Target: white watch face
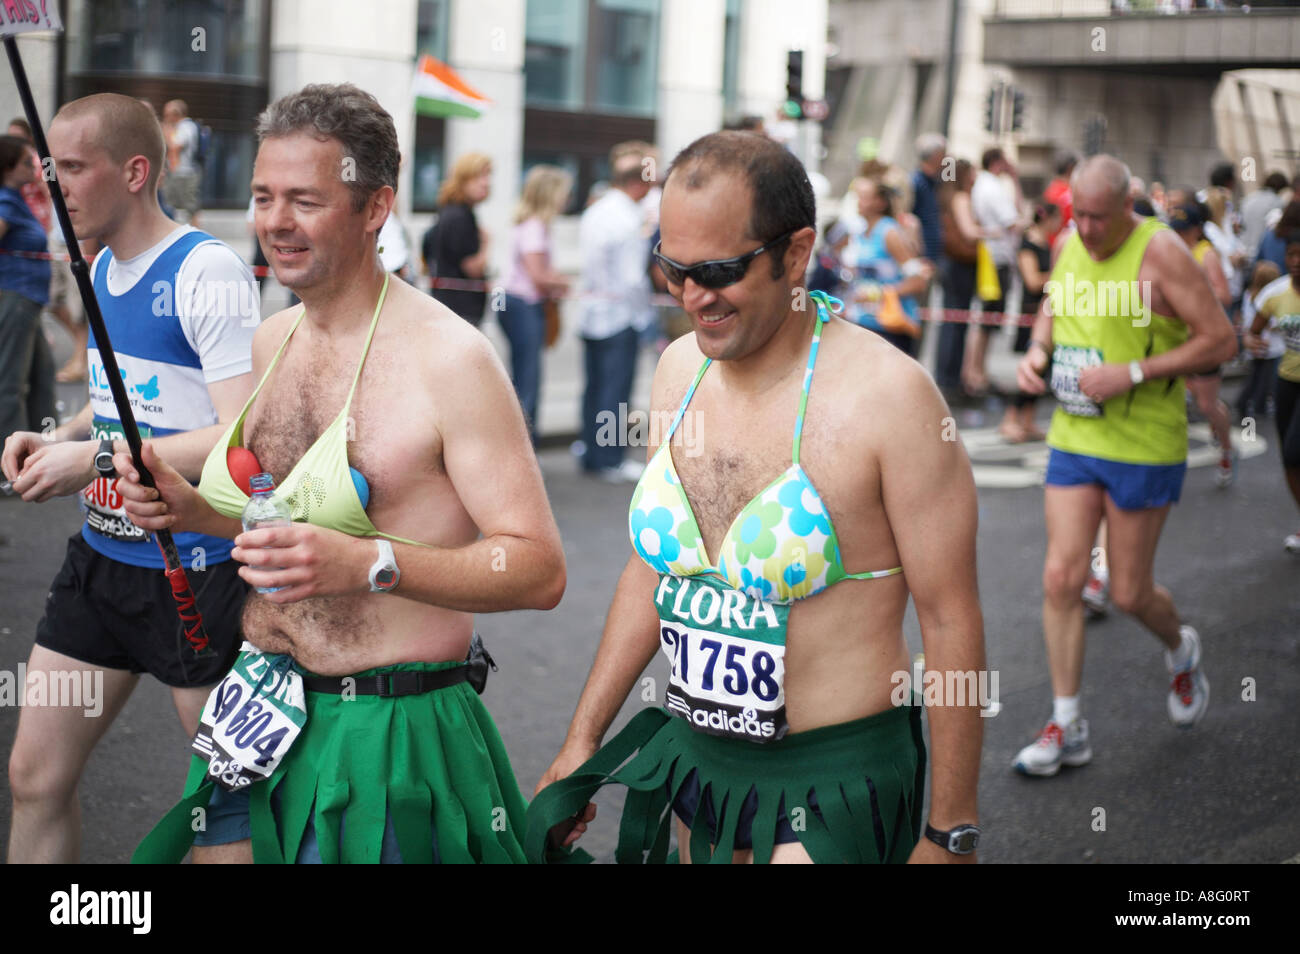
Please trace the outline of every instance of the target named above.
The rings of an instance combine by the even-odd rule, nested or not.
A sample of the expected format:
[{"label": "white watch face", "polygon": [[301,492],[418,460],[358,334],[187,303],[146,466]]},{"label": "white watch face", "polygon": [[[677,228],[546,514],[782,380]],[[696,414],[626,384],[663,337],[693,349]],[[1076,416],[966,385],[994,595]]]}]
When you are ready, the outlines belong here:
[{"label": "white watch face", "polygon": [[953,832],[950,836],[950,842],[949,851],[960,854],[967,854],[972,852],[976,849],[979,835],[978,831],[972,828],[966,828]]},{"label": "white watch face", "polygon": [[378,558],[371,568],[370,573],[370,583],[373,591],[386,591],[395,587],[400,577],[400,572],[397,566],[391,544],[384,540],[378,540]]}]

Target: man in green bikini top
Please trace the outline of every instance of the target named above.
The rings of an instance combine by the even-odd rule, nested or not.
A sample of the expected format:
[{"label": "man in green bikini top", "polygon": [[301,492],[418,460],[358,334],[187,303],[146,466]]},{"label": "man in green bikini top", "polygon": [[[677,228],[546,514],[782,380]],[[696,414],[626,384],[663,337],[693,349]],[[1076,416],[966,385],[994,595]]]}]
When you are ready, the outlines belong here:
[{"label": "man in green bikini top", "polygon": [[[915,601],[929,669],[978,674],[985,664],[975,565],[976,498],[971,469],[944,402],[923,369],[874,333],[829,315],[806,292],[804,277],[815,240],[813,196],[804,168],[782,147],[750,133],[726,132],[703,137],[676,157],[663,190],[659,252],[671,292],[692,318],[694,332],[672,343],[659,361],[652,389],[652,419],[672,418],[688,394],[693,427],[678,426],[665,452],[652,440],[647,473],[632,502],[633,552],[619,581],[594,663],[562,749],[539,786],[592,774],[590,760],[647,664],[669,715],[662,731],[684,733],[690,743],[730,733],[723,744],[760,773],[805,744],[794,740],[899,715],[900,681],[912,668],[902,624],[909,595]],[[981,743],[979,701],[971,699],[928,709],[933,750],[929,823],[942,832],[977,823],[976,789]],[[725,847],[725,860],[787,861],[820,860],[800,830],[797,806],[787,797],[784,809],[797,840],[760,830],[771,786],[758,780],[759,812],[750,837],[677,831],[683,860],[704,840]],[[974,860],[909,832],[891,832],[860,857],[929,861]],[[859,823],[835,834],[830,784],[816,790],[833,840],[871,839],[871,805],[846,805]],[[759,702],[717,706],[718,693],[743,679]],[[789,525],[767,519],[769,493],[790,509]],[[594,811],[577,804],[568,842],[584,830]],[[921,794],[907,777],[904,801],[919,814]],[[752,642],[763,628],[780,631],[776,648]],[[805,777],[771,781],[789,793],[813,781]],[[728,617],[749,643],[736,641],[718,629]],[[881,797],[880,810],[893,830],[896,812]],[[698,766],[702,781],[715,766],[705,755]],[[903,748],[910,748],[907,713],[902,713]],[[916,765],[916,753],[903,753],[896,764]],[[701,436],[692,447],[681,446],[684,432]],[[670,796],[681,819],[679,782]],[[750,785],[743,779],[730,810]],[[655,660],[661,646],[673,661]]]},{"label": "man in green bikini top", "polygon": [[[260,387],[209,463],[197,492],[145,446],[144,460],[157,478],[158,494],[134,483],[125,493],[132,518],[144,528],[193,528],[234,539],[245,581],[276,592],[251,594],[243,614],[242,633],[257,651],[290,656],[300,669],[320,677],[346,677],[377,667],[463,661],[470,645],[475,612],[554,608],[565,587],[561,544],[515,394],[489,341],[449,310],[409,285],[386,277],[376,249],[376,235],[394,206],[399,154],[393,121],[371,96],[349,85],[308,87],[269,106],[259,120],[260,145],[252,179],[257,237],[278,279],[304,303],[264,319],[253,340],[253,371]],[[239,516],[244,500],[221,455],[242,444],[292,501],[295,519],[291,526],[242,532]],[[248,842],[203,851],[227,860],[248,860]],[[471,830],[492,820],[467,819]]]}]

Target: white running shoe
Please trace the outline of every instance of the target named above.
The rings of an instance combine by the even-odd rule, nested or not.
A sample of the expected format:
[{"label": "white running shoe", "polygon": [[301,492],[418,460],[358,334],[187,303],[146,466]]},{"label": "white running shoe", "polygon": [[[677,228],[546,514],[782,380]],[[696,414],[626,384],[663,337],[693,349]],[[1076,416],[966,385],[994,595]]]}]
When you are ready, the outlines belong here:
[{"label": "white running shoe", "polygon": [[1054,721],[1050,721],[1040,733],[1035,742],[1021,750],[1013,764],[1013,768],[1022,774],[1033,776],[1054,776],[1062,765],[1078,767],[1088,763],[1092,756],[1088,734],[1088,722],[1083,719],[1077,719],[1064,729]]},{"label": "white running shoe", "polygon": [[1300,554],[1300,534],[1293,534],[1284,539],[1284,549],[1289,553],[1296,554]]},{"label": "white running shoe", "polygon": [[1109,581],[1107,575],[1100,575],[1090,571],[1088,579],[1082,592],[1082,600],[1091,618],[1098,618],[1103,617],[1107,614],[1108,608]]},{"label": "white running shoe", "polygon": [[614,484],[635,483],[639,480],[645,469],[644,462],[626,458],[621,464],[615,467],[601,469],[595,472],[597,477],[604,482]]},{"label": "white running shoe", "polygon": [[618,468],[626,482],[635,483],[639,481],[646,468],[646,462],[642,459],[637,459],[629,457],[620,464]]},{"label": "white running shoe", "polygon": [[1224,489],[1234,484],[1237,460],[1237,456],[1234,452],[1221,457],[1216,469],[1215,478],[1215,486],[1219,489]]},{"label": "white running shoe", "polygon": [[1190,643],[1192,650],[1192,657],[1187,667],[1176,671],[1171,664],[1171,655],[1166,651],[1166,662],[1172,681],[1167,701],[1169,718],[1179,728],[1191,728],[1202,718],[1208,706],[1209,694],[1208,679],[1200,669],[1201,655],[1201,646],[1198,633],[1191,626],[1183,625],[1179,628],[1183,639]]}]

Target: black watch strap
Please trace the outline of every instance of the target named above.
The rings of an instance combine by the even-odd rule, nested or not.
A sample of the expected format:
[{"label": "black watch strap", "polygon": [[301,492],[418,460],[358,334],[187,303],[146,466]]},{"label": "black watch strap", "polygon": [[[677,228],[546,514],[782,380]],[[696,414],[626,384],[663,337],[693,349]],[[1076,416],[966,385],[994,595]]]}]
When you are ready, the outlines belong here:
[{"label": "black watch strap", "polygon": [[99,443],[99,447],[94,458],[94,468],[101,477],[108,478],[116,476],[116,472],[112,462],[114,450],[114,441],[110,438],[102,438]]},{"label": "black watch strap", "polygon": [[949,852],[960,855],[972,854],[977,848],[980,835],[980,829],[973,825],[959,825],[948,831],[940,831],[927,823],[925,830],[925,837],[939,845]]}]

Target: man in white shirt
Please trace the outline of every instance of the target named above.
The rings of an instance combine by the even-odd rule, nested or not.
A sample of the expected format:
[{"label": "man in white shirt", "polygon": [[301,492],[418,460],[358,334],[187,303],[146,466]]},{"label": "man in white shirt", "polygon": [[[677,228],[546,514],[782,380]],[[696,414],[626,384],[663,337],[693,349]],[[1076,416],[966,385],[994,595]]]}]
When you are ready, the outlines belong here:
[{"label": "man in white shirt", "polygon": [[1246,249],[1248,260],[1253,261],[1258,255],[1259,247],[1267,227],[1265,223],[1270,213],[1281,209],[1286,204],[1281,194],[1288,186],[1287,178],[1280,172],[1274,171],[1267,176],[1262,187],[1246,196],[1242,202],[1240,213],[1243,225],[1241,240]]},{"label": "man in white shirt", "polygon": [[[985,240],[1002,280],[1001,270],[1014,264],[1017,255],[1023,210],[1023,199],[1015,168],[1005,157],[1001,149],[991,148],[982,156],[982,169],[977,175],[972,191],[972,214],[987,236]],[[1010,178],[1014,190],[1009,190],[1001,179],[1004,175]]]},{"label": "man in white shirt", "polygon": [[650,302],[651,286],[648,272],[649,246],[644,213],[639,204],[653,186],[653,170],[646,168],[644,149],[621,144],[611,150],[610,190],[583,212],[579,232],[582,257],[579,332],[585,347],[586,386],[583,403],[583,471],[612,482],[637,479],[642,468],[634,461],[624,461],[624,439],[614,426],[620,418],[619,407],[630,401],[636,365],[638,337],[654,317]]},{"label": "man in white shirt", "polygon": [[[168,687],[186,735],[194,735],[205,698],[232,664],[240,639],[240,613],[247,588],[230,556],[233,541],[195,533],[175,533],[174,538],[211,643],[210,655],[182,629],[156,541],[127,517],[111,457],[128,449],[103,364],[92,340],[88,355],[90,400],[80,413],[49,435],[18,431],[5,441],[0,470],[29,504],[81,494],[87,522],[69,541],[64,565],[53,581],[25,670],[32,685],[53,685],[58,678],[95,689],[60,700],[29,697],[22,709],[7,772],[13,803],[8,862],[75,862],[79,855],[80,813],[76,790],[86,761],[146,671]],[[130,97],[105,92],[63,105],[49,127],[48,142],[72,224],[80,238],[104,243],[91,268],[92,284],[142,438],[150,438],[186,479],[197,481],[210,449],[253,391],[251,341],[261,316],[258,292],[248,268],[228,246],[197,230],[168,220],[156,201],[157,180],[165,155],[164,135],[151,109]]]},{"label": "man in white shirt", "polygon": [[[983,300],[984,312],[1000,314],[1005,311],[1006,296],[1011,283],[1024,223],[1024,202],[1015,168],[1006,158],[1001,149],[995,147],[985,151],[971,194],[972,215],[985,234],[984,240],[996,269],[1001,292],[999,299]],[[969,392],[982,393],[989,387],[985,370],[988,326],[974,325],[972,329],[972,339],[965,353],[966,362],[962,372],[963,382]],[[1010,178],[1013,187],[1008,190],[1002,176]]]}]

